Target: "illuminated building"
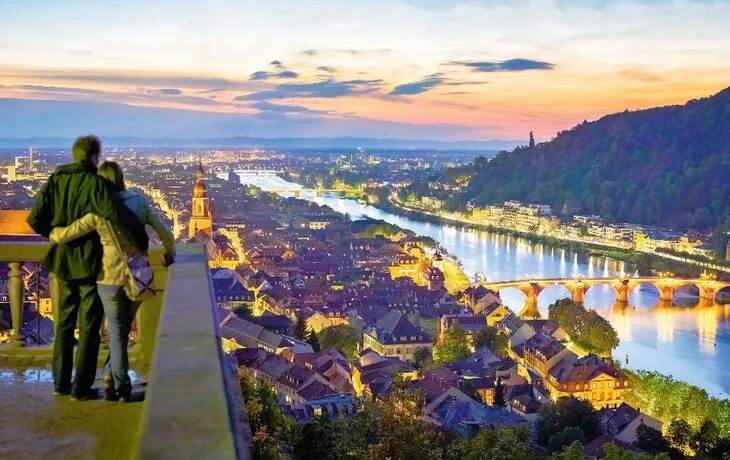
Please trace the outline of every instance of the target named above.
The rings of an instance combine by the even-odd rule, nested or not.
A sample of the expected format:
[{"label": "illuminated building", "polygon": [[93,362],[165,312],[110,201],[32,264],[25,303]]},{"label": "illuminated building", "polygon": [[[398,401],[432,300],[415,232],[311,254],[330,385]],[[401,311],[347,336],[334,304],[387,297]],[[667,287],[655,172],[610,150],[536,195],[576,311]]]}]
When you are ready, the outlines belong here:
[{"label": "illuminated building", "polygon": [[212,234],[212,218],[209,200],[207,193],[207,188],[203,178],[204,172],[201,164],[199,163],[196,182],[193,189],[192,212],[189,224],[189,237],[191,238],[199,232],[203,232],[209,236]]}]

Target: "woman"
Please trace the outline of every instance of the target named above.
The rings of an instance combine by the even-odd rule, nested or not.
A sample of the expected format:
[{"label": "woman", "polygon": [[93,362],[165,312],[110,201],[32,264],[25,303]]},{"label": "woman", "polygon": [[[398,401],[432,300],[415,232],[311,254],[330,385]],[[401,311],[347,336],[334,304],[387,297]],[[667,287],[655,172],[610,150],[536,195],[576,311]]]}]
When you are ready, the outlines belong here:
[{"label": "woman", "polygon": [[[106,399],[128,401],[131,393],[131,381],[128,374],[128,346],[129,334],[139,303],[129,298],[124,288],[127,283],[126,257],[139,252],[130,236],[113,228],[108,221],[94,214],[88,214],[65,227],[55,227],[50,235],[50,239],[57,243],[67,243],[94,231],[98,233],[103,249],[102,269],[97,280],[98,293],[102,302],[109,329],[109,346],[110,354],[103,372],[103,382]],[[167,266],[174,261],[174,238],[170,230],[153,210],[144,196],[136,192],[125,190],[122,170],[116,162],[107,161],[100,166],[97,173],[112,183],[118,197],[126,207],[133,211],[142,223],[153,228],[164,245],[163,265]]]}]

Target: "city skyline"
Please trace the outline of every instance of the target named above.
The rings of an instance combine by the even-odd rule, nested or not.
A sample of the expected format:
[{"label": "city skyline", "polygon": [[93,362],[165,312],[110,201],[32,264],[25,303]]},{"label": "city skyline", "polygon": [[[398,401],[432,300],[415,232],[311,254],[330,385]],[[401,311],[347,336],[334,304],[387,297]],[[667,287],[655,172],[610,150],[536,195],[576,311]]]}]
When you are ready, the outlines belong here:
[{"label": "city skyline", "polygon": [[0,115],[12,121],[0,129],[0,137],[71,136],[85,130],[108,136],[226,137],[231,136],[291,137],[383,137],[452,140],[525,139],[532,130],[541,141],[586,119],[595,119],[606,113],[680,103],[715,93],[728,85],[724,77],[730,69],[730,50],[723,46],[730,38],[721,18],[730,16],[729,2],[680,1],[671,3],[623,1],[588,7],[574,1],[492,2],[369,2],[367,6],[307,2],[306,6],[285,1],[274,5],[224,3],[213,9],[195,1],[93,5],[72,1],[59,5],[48,1],[28,7],[12,1],[0,6],[0,58],[5,64],[0,72]]}]

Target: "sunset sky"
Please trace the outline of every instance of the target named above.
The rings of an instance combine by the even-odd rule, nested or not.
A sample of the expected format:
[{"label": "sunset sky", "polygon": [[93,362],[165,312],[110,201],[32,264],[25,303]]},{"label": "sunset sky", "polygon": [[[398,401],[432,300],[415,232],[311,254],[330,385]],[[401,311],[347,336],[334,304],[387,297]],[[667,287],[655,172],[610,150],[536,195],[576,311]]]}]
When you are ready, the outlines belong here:
[{"label": "sunset sky", "polygon": [[0,137],[69,136],[90,130],[105,135],[200,137],[254,136],[273,137],[360,136],[435,139],[525,139],[531,129],[539,139],[547,139],[581,121],[612,112],[678,103],[715,93],[730,84],[730,1],[449,1],[445,0],[289,1],[191,0],[161,1],[2,0],[0,10]]}]

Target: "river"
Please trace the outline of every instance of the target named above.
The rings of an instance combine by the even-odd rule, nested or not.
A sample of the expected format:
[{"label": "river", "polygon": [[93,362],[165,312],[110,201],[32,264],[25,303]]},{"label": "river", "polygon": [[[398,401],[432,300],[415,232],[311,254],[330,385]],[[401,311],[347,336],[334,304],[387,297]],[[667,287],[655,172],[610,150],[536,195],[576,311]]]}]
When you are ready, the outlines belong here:
[{"label": "river", "polygon": [[[614,291],[609,286],[597,286],[586,292],[585,305],[594,309],[610,321],[617,331],[621,342],[613,355],[629,368],[655,370],[703,388],[711,395],[727,398],[730,394],[730,368],[727,364],[730,353],[730,305],[695,306],[700,299],[688,292],[678,292],[673,306],[660,305],[658,294],[653,288],[641,286],[630,293],[629,306],[616,304]],[[349,214],[353,219],[362,216],[383,220],[422,235],[434,238],[451,254],[459,258],[468,276],[481,273],[492,281],[523,279],[529,276],[541,278],[568,277],[579,274],[585,277],[609,277],[632,272],[633,268],[615,260],[582,255],[561,249],[547,247],[518,238],[445,224],[425,222],[401,216],[331,194],[319,196],[310,191],[302,191],[300,197],[332,208],[336,211]],[[288,182],[278,177],[259,177],[241,174],[241,182],[267,189],[303,189],[299,185]],[[538,307],[543,317],[547,317],[547,306],[556,300],[568,296],[568,291],[560,286],[545,288],[538,298]],[[505,304],[515,311],[522,310],[524,295],[516,289],[505,289],[500,294]]]}]

